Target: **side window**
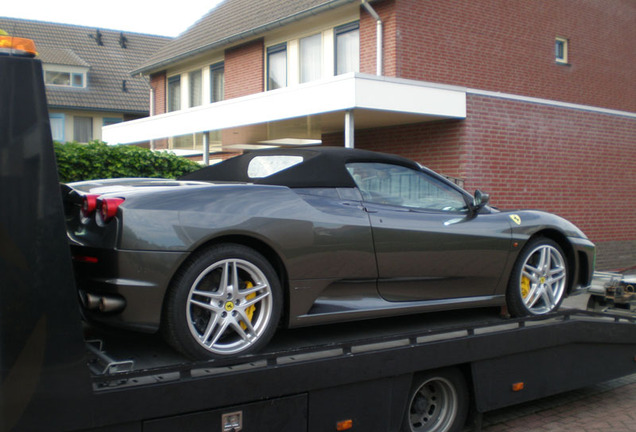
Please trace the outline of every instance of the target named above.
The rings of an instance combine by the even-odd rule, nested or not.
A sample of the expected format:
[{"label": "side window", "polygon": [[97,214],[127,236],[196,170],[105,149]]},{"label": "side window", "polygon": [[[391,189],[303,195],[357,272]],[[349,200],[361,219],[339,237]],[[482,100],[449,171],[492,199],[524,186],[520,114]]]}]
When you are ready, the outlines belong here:
[{"label": "side window", "polygon": [[379,163],[349,163],[347,168],[361,192],[364,200],[373,203],[396,205],[419,209],[455,212],[464,212],[468,210],[467,203],[462,193],[438,179],[421,172],[403,166]]},{"label": "side window", "polygon": [[54,141],[63,142],[65,141],[65,115],[60,113],[51,113],[49,116],[50,124],[51,128],[52,138]]},{"label": "side window", "polygon": [[338,75],[350,72],[359,72],[360,40],[359,23],[355,22],[335,28],[335,74]]},{"label": "side window", "polygon": [[93,118],[84,116],[74,116],[73,121],[74,131],[74,135],[73,140],[81,143],[87,143],[93,139]]},{"label": "side window", "polygon": [[255,156],[250,162],[248,166],[248,177],[253,178],[262,178],[267,177],[289,168],[303,162],[303,156],[268,155],[270,156]]},{"label": "side window", "polygon": [[222,62],[210,66],[210,78],[211,98],[211,102],[218,102],[224,100],[224,63]]},{"label": "side window", "polygon": [[286,43],[267,48],[267,90],[272,90],[280,88],[287,87],[287,47]]},{"label": "side window", "polygon": [[168,94],[168,100],[167,107],[169,112],[176,111],[181,109],[181,85],[180,76],[169,77],[167,86]]},{"label": "side window", "polygon": [[320,33],[300,39],[299,45],[300,59],[300,83],[304,83],[320,79],[321,78],[322,56],[322,36]]},{"label": "side window", "polygon": [[190,107],[200,106],[203,102],[202,85],[202,70],[196,70],[189,73],[189,81],[190,86],[189,90],[190,94]]}]

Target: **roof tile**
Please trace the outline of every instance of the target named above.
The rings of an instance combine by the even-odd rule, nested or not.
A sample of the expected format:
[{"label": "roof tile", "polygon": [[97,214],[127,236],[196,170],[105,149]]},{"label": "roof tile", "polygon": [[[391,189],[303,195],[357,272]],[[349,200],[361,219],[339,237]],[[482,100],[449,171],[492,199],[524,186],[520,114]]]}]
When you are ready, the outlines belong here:
[{"label": "roof tile", "polygon": [[[142,115],[147,114],[149,109],[148,95],[149,87],[146,81],[140,77],[132,77],[130,72],[139,64],[162,48],[171,38],[159,36],[88,27],[11,18],[0,17],[0,28],[13,36],[33,39],[42,62],[74,66],[90,67],[86,88],[46,87],[49,106],[58,108],[112,111]],[[95,42],[99,30],[104,45],[99,45]],[[127,41],[124,49],[120,44],[120,38],[123,33]],[[127,92],[122,90],[122,83],[125,79]]]},{"label": "roof tile", "polygon": [[186,31],[164,46],[140,65],[134,72],[149,73],[160,71],[168,64],[198,53],[256,37],[261,34],[270,26],[307,14],[316,13],[317,11],[355,2],[360,0],[296,0],[292,1],[274,0],[225,0],[210,11]]}]

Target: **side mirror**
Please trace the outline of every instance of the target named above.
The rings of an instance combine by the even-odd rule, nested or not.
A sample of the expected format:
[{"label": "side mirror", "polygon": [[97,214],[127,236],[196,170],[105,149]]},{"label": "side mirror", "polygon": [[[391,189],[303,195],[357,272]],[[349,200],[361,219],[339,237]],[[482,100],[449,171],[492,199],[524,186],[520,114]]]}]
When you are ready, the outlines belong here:
[{"label": "side mirror", "polygon": [[474,212],[476,212],[489,203],[490,195],[486,193],[484,193],[479,189],[475,191],[472,208]]}]

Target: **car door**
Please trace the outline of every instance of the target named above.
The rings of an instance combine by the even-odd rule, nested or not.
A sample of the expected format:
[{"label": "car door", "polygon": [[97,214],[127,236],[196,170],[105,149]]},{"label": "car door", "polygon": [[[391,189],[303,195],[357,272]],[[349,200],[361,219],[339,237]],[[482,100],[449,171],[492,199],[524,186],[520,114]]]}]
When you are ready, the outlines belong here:
[{"label": "car door", "polygon": [[510,223],[505,216],[497,212],[486,212],[477,215],[469,207],[469,196],[442,179],[425,172],[402,166],[379,163],[352,163],[347,166],[363,196],[363,202],[371,223],[379,277],[378,290],[387,301],[441,300],[492,295],[497,287],[508,258],[511,245]]}]

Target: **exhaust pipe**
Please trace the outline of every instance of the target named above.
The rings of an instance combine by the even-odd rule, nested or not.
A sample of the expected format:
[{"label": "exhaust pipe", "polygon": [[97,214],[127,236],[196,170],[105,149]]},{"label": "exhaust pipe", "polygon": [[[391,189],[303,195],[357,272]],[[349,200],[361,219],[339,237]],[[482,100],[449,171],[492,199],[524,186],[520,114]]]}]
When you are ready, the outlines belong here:
[{"label": "exhaust pipe", "polygon": [[116,296],[97,295],[85,292],[86,291],[80,291],[80,300],[85,308],[91,311],[96,311],[98,310],[103,313],[121,312],[126,306],[126,301],[122,297]]},{"label": "exhaust pipe", "polygon": [[103,296],[100,300],[99,307],[99,311],[104,313],[111,312],[119,312],[123,310],[126,306],[126,302],[123,298],[119,297]]},{"label": "exhaust pipe", "polygon": [[84,307],[89,310],[96,310],[99,308],[99,304],[101,299],[101,297],[86,292],[80,289],[79,293],[81,302]]}]

